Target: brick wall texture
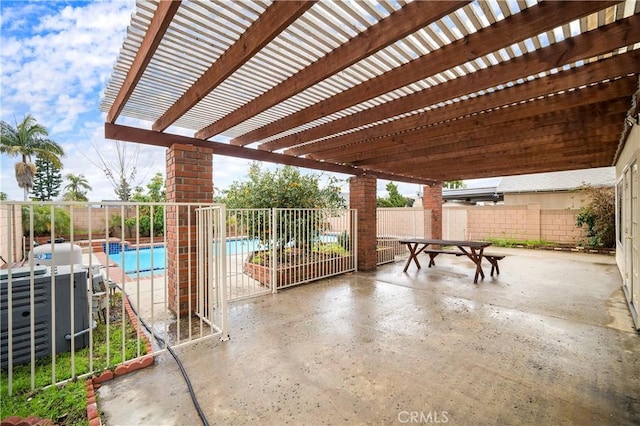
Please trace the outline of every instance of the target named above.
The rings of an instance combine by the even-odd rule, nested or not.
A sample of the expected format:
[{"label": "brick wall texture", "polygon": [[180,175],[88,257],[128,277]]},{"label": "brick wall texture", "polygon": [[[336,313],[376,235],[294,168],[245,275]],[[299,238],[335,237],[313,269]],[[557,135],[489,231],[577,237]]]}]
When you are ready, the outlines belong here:
[{"label": "brick wall texture", "polygon": [[[177,205],[167,207],[166,218],[167,241],[171,242],[167,246],[167,265],[169,307],[172,311],[181,315],[188,314],[190,310],[196,307],[197,299],[197,268],[196,243],[197,239],[195,209]],[[176,144],[168,149],[166,155],[166,190],[168,202],[213,203],[213,181],[212,150],[185,145]]]},{"label": "brick wall texture", "polygon": [[[431,225],[432,238],[438,239],[442,239],[442,183],[440,182],[429,186],[423,186],[423,196],[422,205],[425,210],[430,210],[431,212],[430,227]],[[427,227],[425,223],[425,230]]]},{"label": "brick wall texture", "polygon": [[358,247],[358,263],[357,268],[361,271],[370,271],[375,270],[377,261],[376,242],[376,208],[377,196],[376,187],[377,179],[373,176],[364,175],[362,176],[353,177],[349,180],[350,188],[350,208],[358,210],[357,217],[358,231],[357,229]]}]

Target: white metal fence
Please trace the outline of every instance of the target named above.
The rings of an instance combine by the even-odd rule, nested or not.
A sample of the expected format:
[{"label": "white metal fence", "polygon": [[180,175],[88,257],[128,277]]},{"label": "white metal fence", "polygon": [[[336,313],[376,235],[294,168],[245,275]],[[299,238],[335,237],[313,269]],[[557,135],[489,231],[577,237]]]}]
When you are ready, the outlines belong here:
[{"label": "white metal fence", "polygon": [[407,255],[406,247],[400,244],[399,241],[404,238],[431,238],[431,211],[418,208],[377,208],[377,247],[378,265],[394,261],[397,257],[403,257]]},{"label": "white metal fence", "polygon": [[[6,381],[8,394],[37,388],[91,375],[116,365],[145,358],[164,351],[168,345],[177,346],[205,337],[226,335],[226,314],[224,244],[225,239],[224,210],[221,206],[180,203],[125,203],[121,202],[87,203],[39,203],[3,202],[5,228],[23,237],[22,248],[9,243],[15,236],[1,242],[10,259],[22,259],[18,262],[7,261],[0,269],[0,352],[2,381]],[[167,268],[174,268],[173,279],[186,283],[187,290],[180,286],[169,287]],[[172,265],[167,263],[169,249],[183,256]],[[186,311],[181,309],[180,301],[193,296],[195,301]],[[167,222],[182,220],[192,226],[173,226],[168,233]],[[19,224],[14,218],[22,216]]]},{"label": "white metal fence", "polygon": [[[356,212],[352,210],[279,209],[227,210],[223,206],[181,203],[66,203],[2,202],[4,228],[9,238],[0,242],[7,255],[0,269],[0,347],[2,380],[8,383],[8,393],[27,391],[98,373],[107,368],[160,353],[169,345],[176,346],[209,336],[227,337],[227,301],[273,292],[279,289],[354,270],[356,263]],[[22,239],[20,246],[8,243]]]},{"label": "white metal fence", "polygon": [[227,214],[227,251],[230,301],[277,291],[279,289],[355,270],[356,256],[355,210],[301,209],[228,209]]}]

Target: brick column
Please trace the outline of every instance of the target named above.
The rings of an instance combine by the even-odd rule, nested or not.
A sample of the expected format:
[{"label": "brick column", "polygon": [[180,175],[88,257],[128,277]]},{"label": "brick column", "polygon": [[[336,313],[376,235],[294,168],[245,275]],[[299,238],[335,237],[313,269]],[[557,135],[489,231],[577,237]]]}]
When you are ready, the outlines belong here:
[{"label": "brick column", "polygon": [[442,181],[429,186],[423,186],[423,200],[422,198],[423,209],[427,210],[431,210],[431,236],[424,236],[428,238],[442,239]]},{"label": "brick column", "polygon": [[[196,226],[195,209],[184,206],[169,206],[166,213],[167,247],[168,304],[173,313],[188,314],[190,298],[192,310],[196,308],[197,298],[197,285]],[[211,149],[179,144],[174,144],[166,152],[166,190],[167,202],[213,203],[213,170],[212,161],[213,153]],[[191,256],[191,265],[188,263]],[[191,291],[189,296],[189,286]]]},{"label": "brick column", "polygon": [[357,209],[357,215],[358,261],[357,269],[360,271],[372,271],[376,269],[377,260],[376,241],[376,207],[377,195],[376,190],[377,180],[375,176],[364,175],[350,178],[349,182],[350,188],[350,208]]}]

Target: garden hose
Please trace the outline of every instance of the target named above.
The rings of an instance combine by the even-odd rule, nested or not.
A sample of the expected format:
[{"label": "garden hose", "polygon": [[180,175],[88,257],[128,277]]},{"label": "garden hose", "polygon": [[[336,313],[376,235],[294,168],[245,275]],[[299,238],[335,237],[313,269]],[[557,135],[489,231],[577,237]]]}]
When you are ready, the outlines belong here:
[{"label": "garden hose", "polygon": [[199,404],[190,380],[186,371],[182,363],[170,345],[161,337],[154,333],[146,322],[139,315],[133,305],[129,300],[128,296],[124,291],[120,285],[116,284],[115,285],[127,299],[132,310],[138,319],[149,333],[156,339],[161,346],[164,346],[173,357],[177,364],[187,385],[189,393],[193,403],[204,426],[210,426],[203,411]]}]

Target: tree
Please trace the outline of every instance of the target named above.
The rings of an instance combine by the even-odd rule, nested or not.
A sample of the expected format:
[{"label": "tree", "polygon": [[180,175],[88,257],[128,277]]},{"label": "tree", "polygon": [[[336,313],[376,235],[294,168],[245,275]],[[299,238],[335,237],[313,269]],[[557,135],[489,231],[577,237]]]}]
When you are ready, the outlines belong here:
[{"label": "tree", "polygon": [[59,168],[55,166],[52,162],[47,159],[37,155],[35,163],[37,173],[34,178],[32,191],[33,195],[32,199],[39,201],[50,201],[57,197],[60,193],[60,188],[62,181],[62,176]]},{"label": "tree", "polygon": [[615,190],[611,187],[601,187],[585,186],[579,189],[590,199],[590,203],[581,209],[576,219],[576,223],[578,227],[586,226],[587,241],[587,245],[593,247],[602,247],[611,248],[615,247]]},{"label": "tree", "polygon": [[274,171],[262,170],[258,163],[252,163],[248,175],[248,180],[242,182],[234,181],[228,189],[224,191],[221,200],[229,208],[341,208],[345,207],[345,201],[340,195],[340,189],[337,179],[331,178],[325,188],[319,188],[319,175],[304,175],[297,169],[291,166],[285,166]]},{"label": "tree", "polygon": [[24,189],[24,200],[27,200],[28,193],[33,186],[33,180],[37,171],[36,167],[31,161],[32,156],[38,156],[49,161],[58,168],[63,168],[60,157],[64,156],[64,152],[61,146],[55,142],[48,139],[48,132],[45,127],[39,124],[30,114],[23,118],[22,122],[18,123],[13,127],[4,121],[0,122],[0,153],[6,154],[12,157],[18,157],[22,159],[15,164],[15,175],[19,187]]},{"label": "tree", "polygon": [[89,201],[86,195],[87,191],[92,189],[88,182],[83,174],[75,175],[70,173],[66,175],[66,179],[69,183],[63,188],[67,191],[66,192],[63,198],[67,201]]},{"label": "tree", "polygon": [[[250,167],[247,181],[239,182],[233,182],[227,190],[223,191],[223,195],[220,201],[226,204],[229,209],[243,208],[264,209],[277,208],[306,209],[333,209],[344,208],[345,202],[340,193],[339,181],[331,177],[324,188],[320,188],[319,183],[320,175],[304,175],[296,168],[288,166],[271,171],[261,169],[259,163],[253,163]],[[311,249],[302,242],[304,236],[294,231],[301,229],[314,234],[319,233],[320,222],[310,220],[310,216],[296,210],[286,210],[278,213],[277,223],[272,226],[280,230],[279,239],[276,243],[281,248],[285,244],[295,240],[297,247],[307,251]],[[262,217],[259,212],[257,219],[251,222],[251,228],[245,231],[253,237],[261,237],[259,230],[267,229],[267,214]]]},{"label": "tree", "polygon": [[[164,206],[153,206],[141,205],[138,210],[138,218],[133,217],[124,219],[125,225],[129,228],[129,232],[138,225],[140,236],[151,236],[151,226],[153,226],[153,235],[163,235],[164,229]],[[141,187],[136,187],[131,197],[131,201],[144,202],[153,202],[158,203],[166,201],[166,193],[164,180],[162,174],[158,171],[147,185],[147,191],[146,195]]]},{"label": "tree", "polygon": [[443,188],[452,189],[461,189],[466,188],[466,184],[461,180],[455,180],[453,181],[448,181],[443,183]]},{"label": "tree", "polygon": [[[115,154],[93,144],[96,155],[95,157],[86,157],[90,162],[102,170],[111,184],[118,199],[124,201],[130,201],[134,190],[141,183],[144,177],[138,181],[140,144],[130,144],[119,141],[115,141]],[[152,161],[151,156],[147,160]]]},{"label": "tree", "polygon": [[7,200],[8,197],[6,193],[4,192],[0,192],[0,201]]},{"label": "tree", "polygon": [[399,192],[397,186],[393,182],[389,182],[386,186],[386,188],[388,195],[387,197],[378,197],[377,202],[377,207],[409,207],[413,206],[414,200],[410,198],[402,196]]}]

